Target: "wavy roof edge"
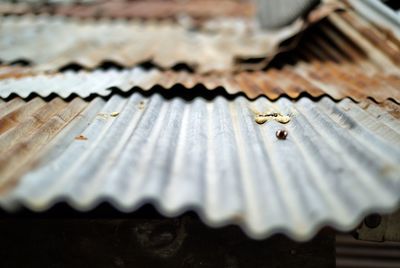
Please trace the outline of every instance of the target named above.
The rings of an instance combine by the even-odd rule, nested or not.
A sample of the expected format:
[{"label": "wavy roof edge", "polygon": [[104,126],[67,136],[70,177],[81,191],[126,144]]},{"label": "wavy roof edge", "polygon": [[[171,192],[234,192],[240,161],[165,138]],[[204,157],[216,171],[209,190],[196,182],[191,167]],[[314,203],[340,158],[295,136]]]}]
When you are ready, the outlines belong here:
[{"label": "wavy roof edge", "polygon": [[89,205],[83,206],[74,200],[67,197],[59,197],[48,203],[46,207],[39,208],[25,200],[19,200],[14,202],[14,204],[8,204],[0,199],[0,206],[5,210],[12,213],[24,208],[34,212],[44,212],[59,204],[66,204],[71,208],[80,212],[88,212],[105,203],[110,205],[115,209],[124,213],[132,213],[145,206],[150,205],[162,216],[172,218],[180,216],[188,212],[193,212],[199,216],[200,220],[208,226],[214,228],[219,228],[232,225],[237,226],[249,237],[256,240],[262,240],[277,234],[281,234],[299,242],[305,242],[310,240],[324,228],[331,228],[339,232],[348,232],[353,230],[369,215],[378,213],[382,215],[390,214],[398,210],[400,206],[400,196],[390,204],[377,205],[373,207],[369,207],[355,214],[344,222],[343,220],[335,219],[334,216],[321,220],[306,232],[298,233],[289,227],[277,226],[261,232],[255,231],[245,224],[241,223],[242,220],[240,216],[234,217],[227,217],[222,219],[214,220],[208,216],[206,211],[200,206],[186,205],[176,210],[171,210],[164,205],[162,201],[152,198],[144,199],[137,203],[127,206],[119,202],[115,197],[109,196],[99,196],[96,202]]},{"label": "wavy roof edge", "polygon": [[[328,65],[302,66],[286,67],[281,70],[271,69],[264,72],[242,72],[236,75],[199,75],[186,72],[160,71],[154,69],[150,71],[137,67],[132,69],[119,71],[115,70],[87,72],[86,71],[26,76],[21,73],[21,77],[0,79],[0,97],[6,99],[16,95],[23,98],[27,98],[36,94],[44,98],[55,94],[65,99],[75,95],[84,98],[91,98],[95,96],[105,97],[119,91],[125,93],[135,90],[153,92],[157,90],[167,95],[174,95],[172,89],[178,89],[181,85],[185,90],[179,91],[183,96],[198,93],[192,89],[206,88],[209,92],[202,92],[206,95],[223,95],[229,98],[244,94],[248,99],[255,99],[264,96],[271,100],[275,100],[281,97],[286,96],[292,99],[297,99],[304,95],[316,98],[328,96],[335,100],[350,98],[356,102],[360,102],[367,99],[372,99],[379,103],[390,100],[400,104],[400,93],[397,89],[400,84],[400,76],[388,75],[373,75],[362,74],[360,70],[353,69],[353,74],[347,74],[347,69],[340,70],[339,65],[333,65],[329,63]],[[357,88],[358,85],[365,85],[362,89]],[[223,89],[222,93],[216,89]]]}]

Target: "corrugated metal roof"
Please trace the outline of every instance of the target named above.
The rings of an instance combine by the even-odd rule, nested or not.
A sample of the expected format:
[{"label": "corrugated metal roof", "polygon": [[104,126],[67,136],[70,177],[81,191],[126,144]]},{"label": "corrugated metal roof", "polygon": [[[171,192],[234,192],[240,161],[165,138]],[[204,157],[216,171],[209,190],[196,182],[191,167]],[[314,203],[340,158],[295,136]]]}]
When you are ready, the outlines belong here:
[{"label": "corrugated metal roof", "polygon": [[[169,68],[180,63],[184,63],[201,72],[218,71],[226,71],[235,69],[236,59],[259,58],[274,54],[280,42],[291,36],[303,27],[300,21],[277,32],[264,32],[257,30],[253,23],[242,21],[232,21],[231,25],[224,24],[230,29],[216,23],[211,30],[198,30],[194,31],[187,27],[170,22],[154,22],[111,20],[93,20],[81,21],[58,17],[40,16],[26,16],[22,17],[0,17],[0,36],[4,36],[0,41],[0,59],[7,63],[22,59],[34,62],[38,69],[45,70],[53,70],[74,63],[90,68],[96,67],[104,61],[114,61],[130,67],[143,62],[152,61],[161,67]],[[114,38],[104,38],[110,35]],[[42,49],[45,43],[46,49]]]},{"label": "corrugated metal roof", "polygon": [[[344,231],[355,227],[365,214],[378,209],[384,211],[394,209],[400,199],[400,121],[392,116],[387,104],[378,105],[371,101],[357,105],[348,98],[337,103],[326,97],[316,102],[304,97],[294,102],[282,97],[274,103],[262,97],[252,102],[241,96],[231,100],[218,96],[210,101],[197,97],[190,101],[177,97],[166,99],[157,93],[146,97],[137,92],[126,96],[115,94],[106,99],[96,97],[88,102],[76,97],[67,102],[57,98],[51,98],[46,102],[39,98],[31,98],[28,102],[16,97],[0,104],[1,127],[0,148],[1,205],[10,210],[22,204],[34,210],[45,210],[55,202],[65,200],[77,209],[86,211],[105,199],[124,211],[131,211],[149,201],[167,216],[176,215],[188,209],[196,210],[207,224],[215,226],[231,223],[239,224],[253,238],[263,238],[277,232],[282,232],[298,240],[308,239],[326,223]],[[289,123],[281,124],[273,120],[261,125],[255,122],[255,111],[266,112],[271,110],[292,116]],[[286,140],[277,140],[275,132],[281,129],[289,131]]]},{"label": "corrugated metal roof", "polygon": [[337,100],[349,97],[357,101],[372,98],[379,102],[390,99],[400,102],[400,93],[398,89],[400,85],[399,59],[400,51],[400,43],[398,39],[381,30],[350,10],[337,15],[331,15],[328,20],[321,23],[305,34],[303,40],[293,52],[285,54],[284,64],[279,69],[271,68],[265,71],[249,72],[241,72],[237,74],[195,74],[187,72],[162,71],[154,69],[148,71],[138,68],[120,71],[96,71],[92,73],[83,72],[79,73],[68,72],[60,74],[53,73],[46,75],[36,76],[42,72],[34,68],[28,68],[4,67],[0,69],[0,78],[5,81],[0,81],[0,96],[7,97],[13,92],[25,98],[34,91],[41,96],[47,96],[54,92],[65,98],[73,92],[84,98],[94,93],[105,96],[112,92],[106,89],[114,86],[126,91],[136,86],[149,89],[158,84],[165,88],[169,88],[178,83],[189,89],[199,83],[210,89],[224,87],[228,93],[233,94],[244,92],[248,97],[253,98],[264,95],[273,100],[284,94],[292,98],[298,98],[301,93],[306,93],[314,97],[318,97],[326,94]]},{"label": "corrugated metal roof", "polygon": [[[151,59],[160,67],[169,67],[182,62],[199,71],[232,70],[237,56],[254,48],[262,53],[250,57],[265,56],[264,40],[258,43],[251,43],[244,23],[214,28],[208,24],[196,25],[196,30],[171,22],[92,20],[84,21],[50,16],[12,17],[2,18],[0,46],[0,58],[7,61],[34,59],[40,68],[0,67],[0,96],[8,100],[0,100],[0,205],[10,211],[21,206],[40,211],[59,201],[66,201],[78,210],[86,210],[105,200],[124,211],[131,211],[146,203],[151,203],[167,216],[173,216],[190,209],[197,211],[209,225],[239,224],[252,237],[260,239],[280,231],[298,240],[308,239],[324,225],[330,225],[342,230],[348,230],[356,226],[364,215],[376,211],[383,212],[393,210],[400,202],[400,109],[399,39],[383,28],[372,24],[352,11],[348,10],[331,16],[309,32],[294,53],[287,55],[289,64],[264,71],[217,75],[155,70],[147,71],[139,67],[120,71],[41,73],[43,69],[51,70],[73,63],[92,68],[107,60],[125,66],[131,66]],[[219,91],[209,91],[213,98],[210,102],[199,96],[189,101],[179,95],[169,99],[153,92],[133,92],[134,85],[147,90],[157,84],[169,89],[178,83],[190,89],[198,82],[211,90],[222,85],[230,95],[243,91],[251,99],[265,94],[270,100],[262,98],[252,101],[242,96],[218,97]],[[259,111],[264,120],[267,114],[281,113],[292,118],[288,124],[279,124],[271,114],[267,123],[260,125],[255,122]],[[289,135],[282,141],[275,136],[277,130],[286,130]],[[156,32],[148,35],[131,36],[131,30]],[[203,50],[193,43],[194,36],[198,40],[206,40]],[[117,87],[126,92],[110,95],[109,87]],[[64,29],[63,38],[72,42],[60,43],[60,29]],[[299,96],[304,92],[314,97],[331,96],[318,99]],[[108,9],[98,16],[109,16],[113,11]],[[262,61],[256,68],[263,68],[267,61]],[[13,92],[24,98],[10,97]],[[32,92],[47,98],[33,97]],[[283,94],[295,99],[279,98]],[[149,17],[160,15],[149,11]],[[355,104],[346,96],[361,102]],[[158,41],[156,47],[147,45]]]},{"label": "corrugated metal roof", "polygon": [[76,4],[62,5],[44,5],[38,6],[36,1],[35,5],[28,5],[23,3],[17,4],[8,4],[0,3],[0,13],[5,14],[13,14],[44,13],[50,14],[71,16],[84,18],[93,17],[132,18],[154,19],[175,18],[183,15],[198,19],[207,19],[215,17],[227,16],[242,17],[249,17],[253,15],[255,9],[252,1],[244,0],[239,1],[225,0],[187,0],[183,1],[175,0],[156,0],[114,1],[95,1],[91,0],[89,5]]},{"label": "corrugated metal roof", "polygon": [[[395,99],[398,91],[392,89],[398,87],[400,57],[400,41],[387,30],[370,23],[350,10],[337,15],[333,14],[329,16],[329,20],[321,23],[306,34],[291,57],[297,63],[293,71],[291,64],[287,64],[284,71],[278,73],[290,73],[294,71],[297,78],[298,74],[309,81],[298,81],[310,95],[320,94],[319,90],[310,89],[317,87],[324,83],[322,92],[326,92],[336,99],[349,96],[355,99],[371,94],[376,100],[386,99],[388,94],[378,95],[382,92],[393,94]],[[202,57],[210,51],[204,50],[196,54],[190,50],[180,49],[176,50],[176,46],[171,45],[162,47],[157,52],[145,45],[139,47],[136,43],[98,44],[93,48],[84,47],[92,41],[85,41],[83,45],[79,43],[72,48],[68,45],[66,50],[57,46],[61,51],[55,49],[52,57],[47,50],[43,51],[42,59],[43,63],[39,68],[50,69],[77,63],[87,67],[95,67],[106,60],[127,66],[138,64],[150,60],[161,66],[170,66],[180,63],[190,64],[199,61],[205,64],[200,70],[223,70],[229,66],[240,69],[254,68],[259,69],[266,65],[265,60],[258,64],[236,63],[232,59],[233,54],[224,56],[220,54],[217,58],[213,53]],[[292,98],[304,89],[286,89],[281,86],[272,86],[272,90],[264,89],[270,85],[270,81],[243,82],[243,77],[252,78],[252,74],[239,74],[239,83],[248,88],[244,90],[251,99],[264,94],[273,99],[286,91]],[[232,83],[231,75],[224,75],[223,79],[219,73],[213,76],[200,77],[177,74],[167,74],[172,84],[178,75],[183,80],[197,81],[206,80],[206,83],[224,86]],[[40,44],[31,44],[35,49],[29,49],[27,43],[15,40],[25,45],[12,47],[15,53],[11,53],[6,49],[2,51],[10,61],[25,58],[36,57],[37,51],[35,46]],[[119,22],[103,21],[99,24],[106,28],[119,27]],[[279,83],[281,78],[271,74],[272,84]],[[240,90],[231,85],[225,87],[235,93]],[[147,23],[149,28],[158,28],[157,24]],[[168,54],[168,47],[180,53]],[[55,40],[58,44],[58,39],[48,36],[51,44]],[[69,19],[67,25],[80,23]],[[55,17],[51,19],[56,27],[56,21],[61,19]],[[37,74],[37,66],[32,66],[32,72]],[[167,26],[181,27],[166,21]],[[60,22],[60,28],[65,27],[64,23]],[[158,59],[151,58],[160,53]],[[220,57],[225,58],[223,64]],[[220,53],[218,48],[214,53]],[[282,80],[288,80],[285,75]],[[91,25],[95,21],[86,23]],[[380,88],[379,92],[373,89]],[[71,43],[75,44],[72,37]],[[121,46],[127,48],[121,50]],[[190,66],[197,70],[196,66]],[[234,78],[233,84],[237,83]],[[313,85],[309,86],[310,80]],[[11,43],[5,46],[10,47]],[[180,40],[184,42],[189,40]]]},{"label": "corrugated metal roof", "polygon": [[113,92],[112,88],[115,87],[126,92],[137,86],[148,91],[158,84],[167,90],[179,83],[189,90],[198,85],[202,85],[211,90],[222,87],[230,94],[237,94],[243,91],[249,98],[255,98],[264,95],[273,100],[285,95],[291,98],[298,98],[303,92],[315,97],[328,95],[337,100],[349,97],[357,101],[361,101],[371,97],[379,103],[388,99],[392,99],[400,103],[400,75],[389,75],[378,71],[367,73],[355,65],[345,69],[343,64],[328,62],[315,61],[311,63],[302,62],[293,66],[288,65],[281,69],[270,69],[266,71],[252,72],[241,72],[235,75],[231,74],[221,75],[200,75],[187,72],[161,71],[155,69],[147,70],[139,67],[128,70],[99,70],[92,72],[69,72],[53,74],[30,75],[28,70],[24,72],[17,70],[4,73],[5,80],[0,78],[0,97],[6,98],[14,93],[24,98],[35,93],[45,98],[54,92],[65,99],[73,93],[85,98],[91,95],[107,96]]},{"label": "corrugated metal roof", "polygon": [[390,35],[394,35],[400,38],[400,18],[397,13],[385,4],[380,1],[372,0],[366,0],[362,1],[354,0],[347,0],[356,11],[363,17],[373,22],[373,24],[386,34]]},{"label": "corrugated metal roof", "polygon": [[[257,68],[263,67],[278,52],[285,48],[278,48],[281,42],[291,37],[312,23],[316,22],[338,8],[337,4],[323,4],[309,14],[307,19],[299,20],[288,26],[277,31],[261,31],[254,20],[241,18],[208,21],[198,27],[194,27],[189,23],[174,23],[170,21],[133,21],[104,19],[98,20],[93,19],[83,20],[70,19],[63,17],[42,16],[4,17],[0,18],[0,35],[5,37],[0,40],[0,59],[6,63],[22,60],[32,62],[38,70],[55,70],[70,64],[77,64],[90,68],[95,68],[105,61],[112,61],[125,66],[132,66],[145,62],[151,61],[164,68],[169,68],[181,63],[188,65],[196,71],[203,73],[216,71],[221,72],[237,70],[243,68],[242,64],[252,59],[266,59]],[[110,35],[114,38],[104,38]],[[46,49],[42,49],[45,43]]]}]

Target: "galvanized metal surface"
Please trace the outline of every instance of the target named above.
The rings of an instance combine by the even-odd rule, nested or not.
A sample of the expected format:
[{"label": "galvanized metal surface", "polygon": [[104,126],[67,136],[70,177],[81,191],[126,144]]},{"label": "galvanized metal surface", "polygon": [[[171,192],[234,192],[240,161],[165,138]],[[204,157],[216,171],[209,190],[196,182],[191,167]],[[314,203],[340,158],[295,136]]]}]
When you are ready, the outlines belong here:
[{"label": "galvanized metal surface", "polygon": [[267,1],[260,0],[256,1],[257,6],[257,16],[262,26],[267,29],[275,29],[289,24],[298,18],[302,16],[311,10],[314,6],[318,4],[319,0],[273,0]]},{"label": "galvanized metal surface", "polygon": [[[273,103],[262,97],[252,103],[242,96],[229,101],[219,95],[210,102],[198,97],[189,102],[177,97],[167,100],[157,94],[145,97],[137,92],[125,97],[114,93],[108,100],[95,98],[89,102],[75,97],[69,103],[55,97],[45,102],[39,98],[33,98],[27,102],[18,98],[0,104],[1,122],[0,149],[1,206],[11,210],[23,205],[35,211],[45,210],[58,201],[65,200],[78,210],[89,210],[101,201],[108,201],[123,211],[132,211],[146,203],[152,203],[165,215],[174,216],[191,209],[197,211],[205,222],[214,227],[232,223],[241,225],[252,238],[263,238],[278,232],[286,234],[297,240],[307,240],[326,224],[342,230],[354,228],[367,213],[378,210],[384,212],[395,208],[400,199],[400,122],[386,111],[385,105],[379,106],[373,102],[357,104],[348,99],[336,103],[326,97],[316,103],[305,97],[293,102],[283,97]],[[254,111],[265,112],[270,109],[292,116],[291,121],[285,125],[273,120],[262,125],[256,124]],[[289,134],[285,140],[278,140],[274,132],[284,128]]]},{"label": "galvanized metal surface", "polygon": [[71,71],[63,73],[38,75],[29,73],[29,69],[24,72],[19,69],[7,71],[0,75],[0,97],[6,98],[14,93],[21,97],[25,98],[32,94],[36,94],[45,97],[53,93],[65,98],[75,94],[85,98],[91,95],[109,96],[116,88],[126,92],[135,87],[150,91],[154,86],[158,85],[167,90],[180,83],[189,91],[197,85],[202,85],[211,90],[218,89],[222,87],[230,94],[237,94],[243,92],[250,98],[254,98],[264,95],[273,100],[285,95],[291,98],[298,98],[303,92],[315,97],[328,95],[337,100],[349,97],[357,101],[361,101],[371,98],[380,103],[390,98],[400,104],[400,75],[388,75],[377,71],[366,73],[361,67],[322,61],[315,61],[311,63],[301,62],[293,66],[288,65],[281,69],[271,69],[261,72],[241,72],[235,75],[200,75],[187,72],[161,71],[154,69],[146,70],[139,67],[127,70],[99,70],[92,72],[75,72]]},{"label": "galvanized metal surface", "polygon": [[180,63],[187,64],[199,72],[222,71],[230,71],[235,68],[238,59],[260,58],[274,55],[280,42],[299,32],[303,24],[300,20],[285,28],[275,32],[263,32],[256,27],[253,22],[239,20],[229,21],[224,24],[210,23],[205,30],[194,30],[189,27],[166,21],[157,22],[111,20],[88,20],[82,21],[59,17],[41,16],[26,16],[22,17],[0,17],[0,59],[6,63],[21,60],[31,61],[41,70],[54,70],[70,64],[78,64],[92,69],[105,61],[113,61],[126,66],[131,66],[148,61],[152,61],[161,67],[169,68]]}]

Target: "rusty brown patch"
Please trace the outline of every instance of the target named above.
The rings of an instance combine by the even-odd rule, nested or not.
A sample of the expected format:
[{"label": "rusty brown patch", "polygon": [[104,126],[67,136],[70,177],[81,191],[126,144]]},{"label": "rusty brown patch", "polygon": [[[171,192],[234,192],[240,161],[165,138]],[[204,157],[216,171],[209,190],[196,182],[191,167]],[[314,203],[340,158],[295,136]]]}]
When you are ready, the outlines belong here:
[{"label": "rusty brown patch", "polygon": [[75,140],[76,140],[85,141],[83,140],[87,140],[89,139],[85,136],[81,134],[77,136],[76,135]]},{"label": "rusty brown patch", "polygon": [[83,18],[97,18],[101,17],[118,18],[166,19],[177,19],[180,13],[194,18],[198,24],[205,19],[223,16],[246,17],[250,17],[254,15],[255,11],[254,4],[250,1],[236,1],[222,0],[218,1],[212,0],[190,0],[186,1],[166,0],[155,0],[151,1],[145,0],[137,0],[135,1],[100,1],[86,5],[70,4],[72,5],[43,5],[39,6],[35,5],[16,5],[12,8],[8,5],[4,4],[0,4],[0,13],[15,14],[33,13],[38,14],[44,13],[58,15],[69,16]]},{"label": "rusty brown patch", "polygon": [[397,119],[400,119],[400,106],[397,104],[393,102],[388,100],[380,104],[382,107],[394,117]]},{"label": "rusty brown patch", "polygon": [[4,133],[6,131],[19,122],[17,121],[20,112],[19,109],[8,114],[4,117],[0,119],[0,134]]}]

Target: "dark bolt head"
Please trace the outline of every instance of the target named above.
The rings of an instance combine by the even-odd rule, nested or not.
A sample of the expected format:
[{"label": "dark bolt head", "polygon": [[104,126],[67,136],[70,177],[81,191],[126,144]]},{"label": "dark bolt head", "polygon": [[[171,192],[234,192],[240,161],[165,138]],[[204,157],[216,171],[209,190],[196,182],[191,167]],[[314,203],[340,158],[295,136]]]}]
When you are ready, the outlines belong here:
[{"label": "dark bolt head", "polygon": [[364,222],[367,227],[372,229],[375,228],[376,228],[381,224],[382,218],[379,214],[373,214],[365,218]]},{"label": "dark bolt head", "polygon": [[285,140],[288,135],[288,132],[285,130],[281,130],[283,129],[279,130],[276,132],[276,137],[281,140]]}]

